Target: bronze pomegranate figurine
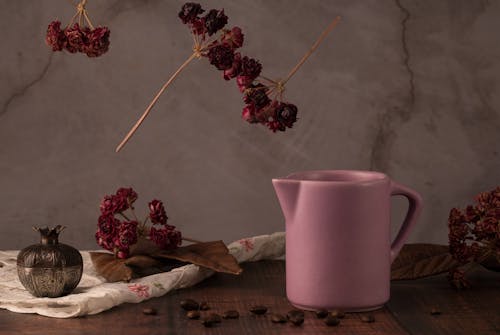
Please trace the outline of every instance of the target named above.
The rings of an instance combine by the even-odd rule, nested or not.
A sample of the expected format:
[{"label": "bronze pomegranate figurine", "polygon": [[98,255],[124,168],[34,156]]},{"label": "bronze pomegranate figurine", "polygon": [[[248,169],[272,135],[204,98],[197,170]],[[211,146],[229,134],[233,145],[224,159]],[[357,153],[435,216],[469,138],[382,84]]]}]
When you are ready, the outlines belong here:
[{"label": "bronze pomegranate figurine", "polygon": [[33,228],[41,234],[41,243],[29,246],[20,251],[17,258],[17,269],[19,278],[24,287],[33,295],[37,297],[57,297],[69,294],[74,290],[80,281],[83,270],[83,262],[82,257],[78,250],[68,245],[57,242],[59,234],[65,227],[59,225],[54,228]]}]

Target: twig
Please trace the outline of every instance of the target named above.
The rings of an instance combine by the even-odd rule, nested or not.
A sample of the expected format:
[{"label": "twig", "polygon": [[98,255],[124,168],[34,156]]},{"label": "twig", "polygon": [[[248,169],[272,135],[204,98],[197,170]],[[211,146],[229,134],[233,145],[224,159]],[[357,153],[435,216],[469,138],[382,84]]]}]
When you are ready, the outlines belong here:
[{"label": "twig", "polygon": [[117,147],[114,152],[119,152],[122,148],[128,141],[142,123],[148,115],[152,108],[154,106],[161,95],[165,90],[174,80],[191,61],[196,57],[197,57],[197,53],[195,52],[185,61],[169,79],[162,87],[157,94],[150,103],[140,118],[130,130],[125,137]]},{"label": "twig", "polygon": [[287,82],[297,71],[309,57],[317,48],[321,43],[326,36],[332,31],[339,22],[341,18],[340,16],[337,16],[330,24],[321,34],[319,37],[309,50],[297,64],[289,73],[286,78],[282,81],[282,85],[286,84]]}]

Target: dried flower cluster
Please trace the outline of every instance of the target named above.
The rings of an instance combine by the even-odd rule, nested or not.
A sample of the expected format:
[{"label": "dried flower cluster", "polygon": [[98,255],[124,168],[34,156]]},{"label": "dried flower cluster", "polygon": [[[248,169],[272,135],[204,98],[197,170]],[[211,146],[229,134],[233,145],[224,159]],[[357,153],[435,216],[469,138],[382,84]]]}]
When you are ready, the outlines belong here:
[{"label": "dried flower cluster", "polygon": [[[110,30],[106,27],[98,27],[94,28],[88,16],[85,6],[86,1],[83,1],[77,5],[77,12],[67,27],[61,30],[61,22],[56,20],[51,22],[48,26],[46,36],[46,43],[54,51],[60,51],[65,50],[71,53],[75,53],[79,52],[85,54],[89,57],[98,57],[107,52],[109,48],[110,40]],[[78,16],[78,22],[73,23]],[[89,25],[84,25],[86,23]]]},{"label": "dried flower cluster", "polygon": [[[149,204],[149,213],[142,223],[138,220],[135,214],[133,205],[139,195],[131,188],[119,188],[115,194],[111,195],[106,195],[101,202],[100,207],[101,214],[98,220],[97,231],[95,235],[97,244],[107,250],[111,251],[119,258],[127,258],[130,254],[130,247],[138,242],[138,238],[143,237],[152,241],[161,249],[166,250],[170,250],[178,247],[181,243],[182,236],[180,231],[176,230],[174,226],[167,224],[167,216],[163,203],[158,200],[152,200]],[[126,211],[130,211],[132,215],[133,219],[128,218]],[[152,224],[149,228],[146,225],[148,218]]]},{"label": "dried flower cluster", "polygon": [[[288,128],[292,128],[293,124],[297,121],[297,107],[293,104],[281,101],[284,88],[282,83],[261,77],[262,65],[258,60],[243,55],[235,50],[242,47],[244,40],[244,36],[240,27],[233,27],[229,29],[225,29],[228,19],[223,10],[212,9],[202,17],[204,11],[199,3],[185,3],[179,13],[179,19],[191,29],[195,43],[194,50],[202,57],[207,57],[212,65],[223,72],[223,78],[228,81],[236,77],[236,82],[246,104],[242,112],[242,118],[249,123],[257,123],[265,125],[274,132],[279,131],[284,131]],[[219,38],[210,40],[210,37],[219,33]]]},{"label": "dried flower cluster", "polygon": [[[449,233],[449,241],[450,253],[462,266],[473,262],[480,263],[489,257],[494,256],[500,263],[500,186],[491,191],[478,194],[475,198],[476,204],[467,206],[464,212],[454,207],[450,212],[448,221]],[[458,288],[464,288],[470,286],[465,278],[465,270],[462,268],[457,268],[450,271],[449,278],[453,285]]]},{"label": "dried flower cluster", "polygon": [[262,65],[258,60],[241,54],[237,49],[242,47],[244,40],[244,36],[240,27],[225,28],[229,20],[223,10],[212,9],[207,12],[197,3],[188,2],[183,5],[178,15],[182,22],[189,27],[194,41],[193,53],[175,72],[165,83],[136,122],[114,151],[119,152],[137,130],[148,115],[162,94],[168,87],[189,64],[194,59],[204,57],[222,73],[222,77],[226,80],[234,79],[242,94],[245,105],[242,112],[242,118],[250,123],[266,125],[273,132],[284,131],[288,128],[292,128],[297,119],[298,110],[296,106],[283,100],[283,95],[287,82],[297,71],[317,48],[323,40],[335,27],[341,18],[337,16],[322,33],[310,49],[292,69],[284,79],[273,80],[261,75]]}]

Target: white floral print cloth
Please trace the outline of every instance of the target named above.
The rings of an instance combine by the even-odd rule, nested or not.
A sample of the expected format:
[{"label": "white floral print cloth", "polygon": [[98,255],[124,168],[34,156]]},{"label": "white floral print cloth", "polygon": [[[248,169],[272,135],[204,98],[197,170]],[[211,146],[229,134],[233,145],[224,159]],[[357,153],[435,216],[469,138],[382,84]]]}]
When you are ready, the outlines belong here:
[{"label": "white floral print cloth", "polygon": [[[0,251],[0,307],[14,312],[25,313],[35,313],[50,317],[67,318],[99,313],[123,303],[137,303],[155,297],[161,296],[172,290],[192,286],[212,275],[213,271],[191,264],[174,269],[170,271],[136,279],[129,282],[108,283],[96,273],[87,250],[81,252],[84,263],[84,269],[81,281],[72,294],[57,298],[35,298],[24,288],[18,279],[16,261],[18,251]],[[270,259],[284,259],[285,247],[285,232],[278,232],[270,235],[263,235],[239,240],[232,243],[228,246],[230,253],[235,256],[239,263],[243,262]]]}]

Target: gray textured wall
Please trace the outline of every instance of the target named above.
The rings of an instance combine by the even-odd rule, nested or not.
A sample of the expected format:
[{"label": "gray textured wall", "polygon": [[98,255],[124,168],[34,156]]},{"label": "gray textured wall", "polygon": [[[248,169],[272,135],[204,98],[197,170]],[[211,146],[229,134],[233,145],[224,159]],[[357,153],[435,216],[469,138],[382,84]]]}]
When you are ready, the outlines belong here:
[{"label": "gray textured wall", "polygon": [[[95,23],[108,25],[112,32],[110,53],[97,59],[63,53],[52,54],[43,42],[46,25],[56,17],[66,22],[74,12],[69,1],[0,0],[0,24],[2,35],[0,66],[0,249],[20,248],[38,239],[30,226],[66,224],[63,240],[80,248],[95,248],[94,233],[100,198],[120,186],[132,186],[141,194],[138,209],[154,196],[166,201],[170,221],[191,237],[205,240],[222,239],[228,242],[241,237],[284,230],[284,223],[271,183],[271,178],[306,169],[372,169],[387,172],[395,179],[421,192],[427,205],[419,224],[411,236],[412,241],[447,242],[446,220],[450,207],[466,204],[474,194],[500,184],[499,132],[500,120],[500,20],[500,1],[440,0],[360,1],[347,0],[323,1],[203,1],[204,8],[225,8],[232,24],[241,26],[247,37],[243,52],[262,60],[265,75],[278,78],[288,72],[332,18],[342,14],[343,21],[287,86],[287,98],[298,106],[301,119],[290,132],[274,134],[261,127],[251,126],[240,120],[241,98],[234,82],[225,82],[205,59],[192,64],[164,96],[131,142],[117,155],[113,150],[163,82],[191,52],[191,37],[176,16],[183,2],[159,0],[89,1],[89,12]],[[395,224],[404,209],[405,201],[395,200]]]}]

